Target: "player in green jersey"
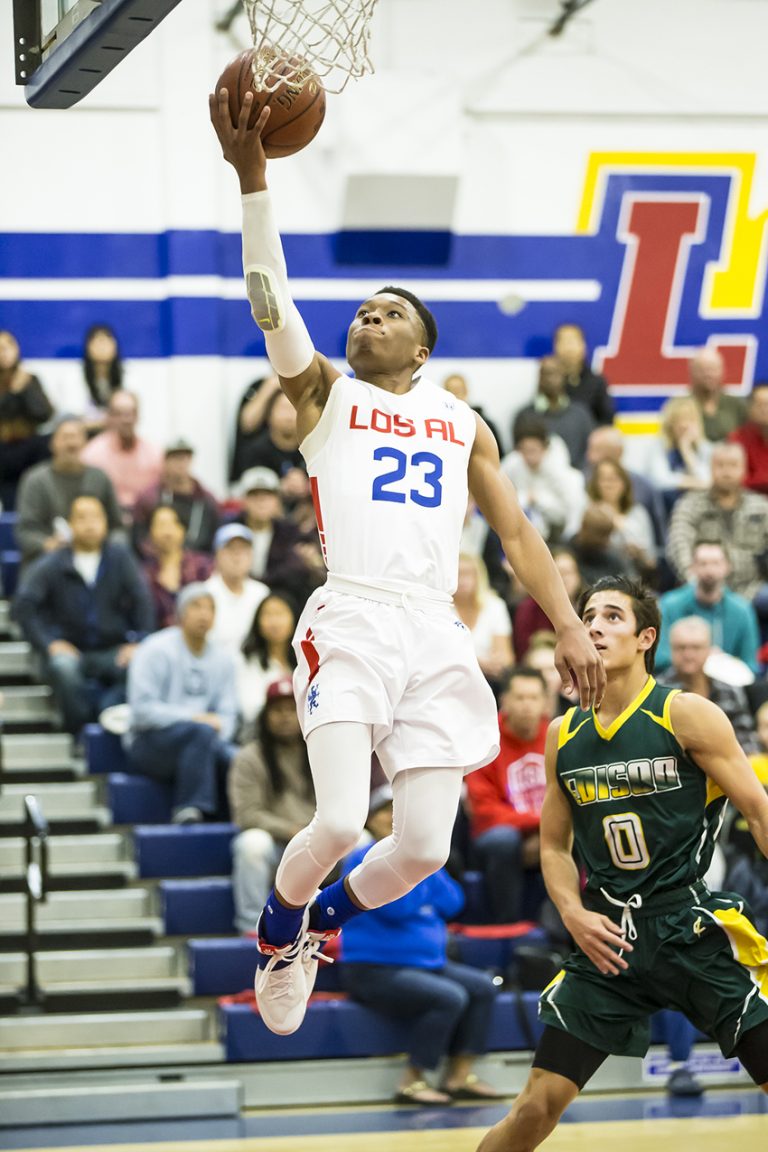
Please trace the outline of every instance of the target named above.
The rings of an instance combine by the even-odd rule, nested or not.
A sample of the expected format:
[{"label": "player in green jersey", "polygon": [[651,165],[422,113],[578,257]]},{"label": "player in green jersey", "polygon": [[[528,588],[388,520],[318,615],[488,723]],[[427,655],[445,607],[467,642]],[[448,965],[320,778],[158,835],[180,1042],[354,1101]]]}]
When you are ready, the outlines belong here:
[{"label": "player in green jersey", "polygon": [[[760,850],[768,857],[768,800],[724,713],[706,698],[657,686],[651,674],[661,621],[655,597],[642,587],[622,577],[602,579],[582,596],[580,613],[606,668],[607,688],[600,706],[588,712],[575,707],[551,723],[546,746],[547,789],[541,820],[541,862],[547,888],[577,946],[562,970],[541,995],[539,1012],[545,1025],[528,1079],[509,1114],[485,1136],[477,1152],[530,1152],[550,1134],[565,1109],[609,1054],[643,1055],[649,1046],[649,1015],[661,1008],[678,1009],[718,1042],[725,1056],[736,1055],[753,1079],[768,1094],[768,946],[750,922],[743,899],[733,893],[709,893],[704,880],[727,799],[742,813]],[[587,880],[580,886],[580,867]]]}]

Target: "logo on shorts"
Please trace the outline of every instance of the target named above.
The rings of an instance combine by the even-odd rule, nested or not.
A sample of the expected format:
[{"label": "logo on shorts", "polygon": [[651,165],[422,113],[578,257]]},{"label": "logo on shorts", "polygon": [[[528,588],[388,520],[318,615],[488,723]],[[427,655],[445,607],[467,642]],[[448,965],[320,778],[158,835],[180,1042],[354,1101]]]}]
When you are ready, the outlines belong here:
[{"label": "logo on shorts", "polygon": [[459,619],[454,619],[454,625],[458,628],[462,630],[467,631],[468,630],[465,624]]},{"label": "logo on shorts", "polygon": [[702,919],[701,916],[698,916],[693,926],[693,932],[696,937],[698,937],[704,934],[706,930],[706,925],[702,923]]},{"label": "logo on shorts", "polygon": [[307,709],[310,716],[319,706],[319,687],[317,684],[313,684],[309,691],[307,699]]}]

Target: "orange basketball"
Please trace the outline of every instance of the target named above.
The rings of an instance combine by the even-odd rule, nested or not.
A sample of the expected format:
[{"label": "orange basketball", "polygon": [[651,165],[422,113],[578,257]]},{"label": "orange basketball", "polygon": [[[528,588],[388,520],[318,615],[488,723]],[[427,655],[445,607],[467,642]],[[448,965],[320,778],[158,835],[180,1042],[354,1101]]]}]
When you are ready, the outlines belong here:
[{"label": "orange basketball", "polygon": [[[253,87],[252,49],[242,53],[228,64],[217,82],[216,91],[227,88],[230,112],[233,124],[237,123],[244,96],[250,89],[254,96],[253,110],[249,120],[250,128],[254,125],[262,108],[269,104],[270,115],[262,137],[265,153],[269,159],[291,155],[306,147],[314,138],[322,125],[325,114],[325,91],[319,79],[313,74],[300,89],[289,80],[281,83],[272,91],[257,92]],[[270,72],[277,76],[294,74],[300,61],[276,56]]]}]

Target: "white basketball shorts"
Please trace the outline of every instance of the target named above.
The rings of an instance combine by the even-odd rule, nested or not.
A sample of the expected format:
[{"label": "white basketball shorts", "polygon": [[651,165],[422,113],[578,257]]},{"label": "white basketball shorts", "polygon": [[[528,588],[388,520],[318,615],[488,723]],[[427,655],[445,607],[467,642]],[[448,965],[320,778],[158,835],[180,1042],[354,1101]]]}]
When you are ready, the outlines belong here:
[{"label": "white basketball shorts", "polygon": [[462,767],[466,774],[492,761],[499,753],[499,729],[496,702],[478,664],[471,634],[458,618],[450,601],[431,601],[409,594],[380,599],[381,590],[362,587],[361,592],[343,592],[325,586],[312,593],[298,622],[293,644],[298,661],[293,679],[298,713],[305,739],[316,726],[347,720],[373,725],[373,747],[390,781],[400,771],[419,767]]}]

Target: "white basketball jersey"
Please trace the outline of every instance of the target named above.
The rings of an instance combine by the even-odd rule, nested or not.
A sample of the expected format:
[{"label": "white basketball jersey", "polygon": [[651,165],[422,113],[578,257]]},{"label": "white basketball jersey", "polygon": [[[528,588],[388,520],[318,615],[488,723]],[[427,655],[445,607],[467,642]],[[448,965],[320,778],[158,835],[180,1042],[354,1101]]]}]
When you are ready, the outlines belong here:
[{"label": "white basketball jersey", "polygon": [[475,415],[468,405],[423,378],[406,394],[396,394],[344,375],[335,381],[318,424],[300,445],[310,479],[323,552],[328,569],[339,576],[362,578],[371,583],[406,580],[452,596],[456,586],[460,540],[468,499],[467,468],[476,429]]}]

